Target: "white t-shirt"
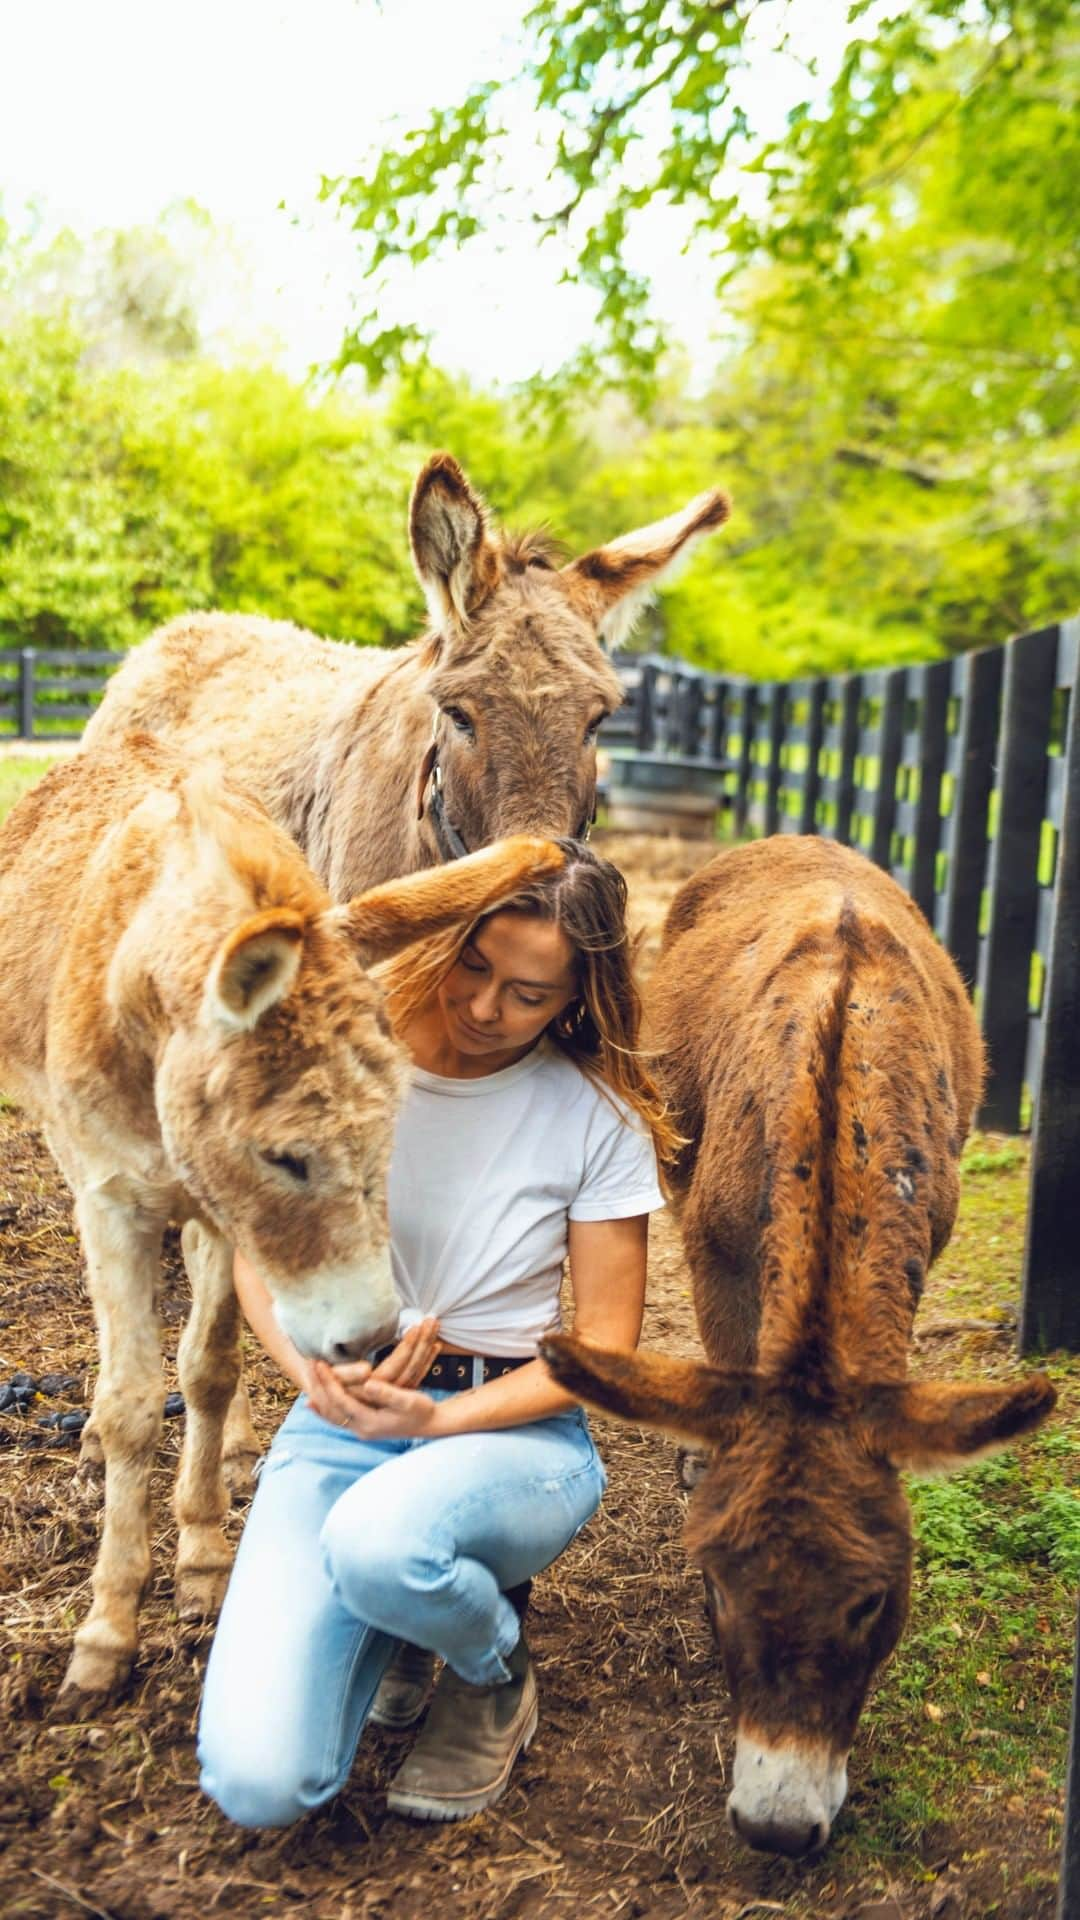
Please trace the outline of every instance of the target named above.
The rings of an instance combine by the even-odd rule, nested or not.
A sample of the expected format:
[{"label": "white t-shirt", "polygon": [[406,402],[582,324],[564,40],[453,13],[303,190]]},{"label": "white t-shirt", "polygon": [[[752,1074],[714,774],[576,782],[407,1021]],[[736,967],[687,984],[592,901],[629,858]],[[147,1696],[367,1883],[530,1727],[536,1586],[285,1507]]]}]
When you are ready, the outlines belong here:
[{"label": "white t-shirt", "polygon": [[494,1074],[472,1079],[444,1078],[415,1066],[396,1127],[388,1190],[393,1270],[403,1303],[401,1329],[434,1314],[447,1341],[469,1351],[506,1356],[533,1355],[542,1336],[560,1324],[559,1296],[569,1220],[598,1221],[641,1215],[663,1206],[652,1141],[635,1115],[604,1096],[558,1049],[543,1039],[524,1059]]}]

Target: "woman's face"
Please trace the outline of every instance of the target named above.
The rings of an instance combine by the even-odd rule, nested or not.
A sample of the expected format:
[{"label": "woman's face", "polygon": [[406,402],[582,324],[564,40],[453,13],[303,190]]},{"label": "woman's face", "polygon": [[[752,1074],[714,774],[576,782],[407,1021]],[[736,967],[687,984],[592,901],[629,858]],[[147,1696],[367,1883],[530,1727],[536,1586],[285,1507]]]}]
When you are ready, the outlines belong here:
[{"label": "woman's face", "polygon": [[576,995],[575,956],[569,941],[557,925],[522,912],[501,911],[486,919],[477,929],[439,991],[438,1000],[450,1040],[462,1055],[477,1058],[524,1053]]}]

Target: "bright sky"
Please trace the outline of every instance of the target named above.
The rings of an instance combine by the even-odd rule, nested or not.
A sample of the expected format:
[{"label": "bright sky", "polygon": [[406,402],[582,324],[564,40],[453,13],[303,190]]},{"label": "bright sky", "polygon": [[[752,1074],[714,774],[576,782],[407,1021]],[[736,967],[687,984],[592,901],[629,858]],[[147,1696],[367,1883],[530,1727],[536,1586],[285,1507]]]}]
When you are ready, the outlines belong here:
[{"label": "bright sky", "polygon": [[[370,153],[483,76],[515,73],[520,65],[520,0],[300,0],[67,0],[0,0],[4,55],[0,70],[0,193],[9,214],[36,201],[51,227],[67,223],[80,232],[152,222],[171,201],[193,198],[234,235],[244,268],[209,290],[203,316],[211,330],[273,340],[294,371],[335,352],[354,296],[369,304],[349,234],[315,199],[321,174],[358,173]],[[529,203],[544,177],[543,130],[522,117],[501,176],[517,190],[498,232],[401,285],[391,297],[395,314],[435,331],[437,358],[482,380],[512,381],[558,365],[589,332],[592,296],[557,284],[564,261],[553,246],[537,247]],[[658,302],[699,365],[706,360],[715,314],[708,263],[681,255],[682,231],[658,209],[639,234],[639,261],[659,288]],[[808,82],[793,62],[762,53],[743,91],[756,123],[779,132],[787,106],[806,95]],[[804,0],[808,31],[827,74],[843,46],[846,0]]]}]

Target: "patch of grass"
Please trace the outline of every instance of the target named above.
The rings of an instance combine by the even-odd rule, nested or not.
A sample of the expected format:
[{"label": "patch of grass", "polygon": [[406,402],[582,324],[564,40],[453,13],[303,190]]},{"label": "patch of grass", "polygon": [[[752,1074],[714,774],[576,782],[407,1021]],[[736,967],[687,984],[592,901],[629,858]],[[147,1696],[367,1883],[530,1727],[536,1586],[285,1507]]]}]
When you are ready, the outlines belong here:
[{"label": "patch of grass", "polygon": [[57,761],[52,757],[13,757],[0,757],[0,822],[28,789]]},{"label": "patch of grass", "polygon": [[[933,1270],[922,1312],[926,1315],[956,1315],[1013,1318],[1019,1309],[1024,1228],[1028,1194],[1029,1141],[1023,1138],[976,1132],[970,1137],[961,1165],[961,1204],[952,1238]],[[961,1355],[961,1372],[983,1372],[981,1351]]]},{"label": "patch of grass", "polygon": [[[953,1477],[908,1481],[916,1543],[911,1619],[899,1649],[881,1676],[863,1717],[853,1754],[853,1814],[838,1830],[837,1842],[859,1866],[920,1851],[939,1827],[982,1825],[998,1806],[1005,1817],[1020,1801],[1036,1825],[1055,1831],[1063,1782],[1071,1694],[1076,1597],[1080,1564],[1080,1356],[1054,1354],[1044,1364],[1060,1391],[1049,1427],[1014,1448]],[[1006,1321],[1019,1299],[1029,1151],[1027,1141],[976,1135],[963,1163],[960,1212],[954,1237],[930,1279],[925,1315]],[[1010,1378],[1023,1370],[1008,1336],[991,1330],[933,1343],[915,1359],[918,1371],[944,1377]]]},{"label": "patch of grass", "polygon": [[1011,1170],[1023,1164],[1024,1153],[1021,1143],[1015,1140],[1008,1140],[995,1148],[988,1148],[978,1144],[981,1137],[976,1135],[962,1157],[961,1168],[965,1175],[990,1173]]}]

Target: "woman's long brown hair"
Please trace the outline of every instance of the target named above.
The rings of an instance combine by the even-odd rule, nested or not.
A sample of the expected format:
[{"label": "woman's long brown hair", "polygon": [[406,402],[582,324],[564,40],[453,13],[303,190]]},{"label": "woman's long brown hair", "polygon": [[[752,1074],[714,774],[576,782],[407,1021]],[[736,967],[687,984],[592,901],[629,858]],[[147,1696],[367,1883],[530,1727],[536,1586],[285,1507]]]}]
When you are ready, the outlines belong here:
[{"label": "woman's long brown hair", "polygon": [[567,858],[563,868],[523,887],[468,927],[455,926],[409,948],[374,970],[385,988],[390,1019],[399,1034],[430,1004],[479,926],[495,912],[514,911],[557,924],[574,951],[577,997],[546,1030],[550,1041],[604,1091],[614,1095],[639,1118],[651,1136],[662,1166],[672,1161],[681,1143],[639,1044],[641,1001],[633,975],[631,946],[626,924],[627,885],[619,870],[581,841],[558,840]]}]

